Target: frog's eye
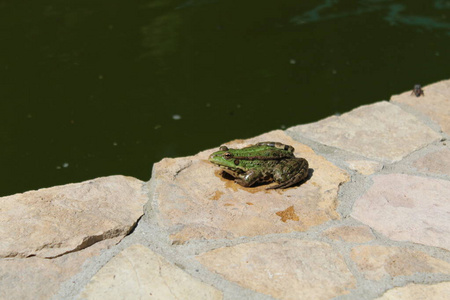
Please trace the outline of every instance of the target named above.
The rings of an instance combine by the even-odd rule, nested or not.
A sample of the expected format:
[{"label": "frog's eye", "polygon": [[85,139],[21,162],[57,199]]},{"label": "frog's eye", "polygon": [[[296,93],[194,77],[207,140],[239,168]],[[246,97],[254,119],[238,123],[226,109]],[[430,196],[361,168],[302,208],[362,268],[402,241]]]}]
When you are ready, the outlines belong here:
[{"label": "frog's eye", "polygon": [[228,147],[224,146],[220,146],[222,147],[219,147],[219,151],[228,151],[229,150]]},{"label": "frog's eye", "polygon": [[240,164],[238,163],[241,162],[237,159],[233,161],[235,162],[234,163],[236,166]]},{"label": "frog's eye", "polygon": [[231,153],[228,152],[224,153],[225,160],[226,159],[231,159],[233,156]]}]

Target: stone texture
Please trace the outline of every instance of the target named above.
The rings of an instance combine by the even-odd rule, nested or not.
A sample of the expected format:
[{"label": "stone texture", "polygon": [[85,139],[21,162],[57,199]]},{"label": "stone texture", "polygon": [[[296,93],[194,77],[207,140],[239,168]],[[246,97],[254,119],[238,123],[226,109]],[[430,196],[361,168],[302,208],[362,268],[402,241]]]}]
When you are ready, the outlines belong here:
[{"label": "stone texture", "polygon": [[450,176],[450,147],[447,147],[437,151],[428,154],[418,159],[414,162],[414,166],[421,172],[441,175],[445,175]]},{"label": "stone texture", "polygon": [[375,175],[373,179],[374,183],[363,196],[356,200],[351,216],[368,225],[391,239],[401,241],[410,241],[427,245],[435,246],[450,250],[450,224],[449,220],[450,208],[450,181],[402,174]]},{"label": "stone texture", "polygon": [[85,260],[93,256],[99,255],[101,250],[106,249],[116,244],[120,238],[116,238],[99,242],[92,246],[82,250],[66,254],[57,258],[49,259],[37,257],[21,258],[8,258],[0,259],[0,299],[19,300],[24,300],[51,299],[59,290],[62,283],[81,271],[81,268]]},{"label": "stone texture", "polygon": [[342,241],[352,243],[365,243],[375,239],[375,238],[371,231],[369,227],[365,226],[339,226],[337,227],[333,227],[326,230],[323,234],[327,237],[334,240]]},{"label": "stone texture", "polygon": [[148,198],[141,192],[142,182],[134,178],[121,176],[111,176],[78,183],[37,190],[0,198],[0,257],[23,257],[36,256],[49,258],[58,256],[85,248],[99,241],[126,235],[143,213],[143,206]]},{"label": "stone texture", "polygon": [[406,104],[412,107],[416,110],[426,115],[438,124],[445,133],[450,134],[450,80],[445,80],[426,86],[423,89],[426,96],[420,97],[416,97],[409,91],[403,93],[399,95],[395,95],[391,97],[391,101]]},{"label": "stone texture", "polygon": [[297,231],[304,231],[311,227],[339,217],[335,209],[339,185],[349,179],[348,174],[314,153],[312,149],[293,140],[281,131],[274,131],[245,141],[239,140],[226,144],[232,148],[239,148],[262,141],[277,141],[294,146],[296,156],[306,158],[313,172],[312,177],[302,185],[282,190],[266,190],[267,186],[263,185],[257,187],[245,188],[228,179],[222,178],[220,169],[207,161],[208,155],[217,149],[201,152],[197,156],[163,160],[154,166],[152,179],[150,183],[154,189],[151,201],[151,210],[157,212],[159,224],[169,230],[173,243],[182,243],[190,239],[210,239],[231,238]]},{"label": "stone texture", "polygon": [[411,250],[406,248],[394,247],[390,247],[378,245],[362,245],[352,249],[351,254],[351,258],[357,265],[364,277],[370,280],[380,280],[385,276],[409,276],[418,273],[439,273],[450,274],[450,264],[444,261],[432,257],[423,252]]},{"label": "stone texture", "polygon": [[350,161],[347,161],[348,164],[350,169],[354,170],[363,175],[370,175],[381,170],[384,167],[381,163],[373,161],[361,160],[354,160]]},{"label": "stone texture", "polygon": [[412,283],[407,285],[403,287],[399,287],[389,290],[375,300],[421,300],[425,299],[430,300],[445,300],[449,299],[450,291],[450,282],[442,282],[435,284],[416,284]]},{"label": "stone texture", "polygon": [[356,287],[356,280],[348,269],[342,257],[334,251],[331,246],[323,242],[315,241],[281,239],[271,242],[252,242],[235,246],[216,249],[199,255],[197,259],[209,269],[221,275],[226,279],[245,287],[271,296],[278,299],[329,299],[341,295],[348,294],[350,289]]},{"label": "stone texture", "polygon": [[101,269],[97,273],[87,285],[80,295],[80,299],[106,299],[110,300],[121,299],[159,299],[163,300],[168,299],[206,299],[210,300],[218,299],[222,299],[222,292],[196,279],[167,261],[161,256],[141,245],[135,244],[122,251],[113,258]]},{"label": "stone texture", "polygon": [[321,121],[309,124],[296,126],[286,130],[290,134],[299,134],[315,141],[361,155],[371,159],[380,160],[387,162],[393,162],[398,161],[410,153],[425,146],[441,138],[441,136],[432,130],[415,117],[395,105],[384,101],[375,103],[370,105],[362,106],[340,116],[332,116]]}]

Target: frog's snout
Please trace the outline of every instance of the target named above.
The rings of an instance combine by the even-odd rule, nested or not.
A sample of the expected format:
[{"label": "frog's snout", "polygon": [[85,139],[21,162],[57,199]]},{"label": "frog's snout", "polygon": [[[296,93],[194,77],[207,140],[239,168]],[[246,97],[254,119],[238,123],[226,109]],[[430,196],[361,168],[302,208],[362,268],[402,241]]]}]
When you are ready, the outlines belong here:
[{"label": "frog's snout", "polygon": [[214,153],[213,153],[209,155],[208,160],[211,162],[215,159],[217,155]]}]

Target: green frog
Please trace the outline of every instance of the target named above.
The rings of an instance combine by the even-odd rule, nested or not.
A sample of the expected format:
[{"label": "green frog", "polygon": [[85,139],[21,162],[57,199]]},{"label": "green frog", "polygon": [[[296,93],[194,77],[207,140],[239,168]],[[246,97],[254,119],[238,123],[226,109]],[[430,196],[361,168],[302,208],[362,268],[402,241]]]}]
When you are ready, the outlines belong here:
[{"label": "green frog", "polygon": [[209,157],[210,162],[221,167],[223,171],[235,178],[235,182],[245,187],[251,186],[257,183],[269,183],[275,181],[277,184],[266,189],[271,189],[286,188],[300,182],[306,178],[308,174],[308,161],[302,158],[296,158],[294,155],[294,147],[276,142],[261,142],[241,149],[230,149],[225,146],[221,146],[217,152],[212,153]]}]

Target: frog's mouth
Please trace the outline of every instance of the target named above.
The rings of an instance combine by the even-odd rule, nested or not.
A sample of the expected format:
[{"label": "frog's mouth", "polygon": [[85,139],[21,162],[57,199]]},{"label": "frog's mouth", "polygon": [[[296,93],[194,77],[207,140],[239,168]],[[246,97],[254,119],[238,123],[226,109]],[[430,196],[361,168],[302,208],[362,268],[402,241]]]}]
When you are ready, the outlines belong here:
[{"label": "frog's mouth", "polygon": [[233,167],[221,165],[219,167],[225,170],[228,170],[241,173],[244,172],[241,168],[237,167]]},{"label": "frog's mouth", "polygon": [[234,177],[235,177],[239,174],[245,173],[244,172],[244,170],[238,168],[234,168],[225,166],[220,166],[220,167],[224,173],[226,173]]}]

